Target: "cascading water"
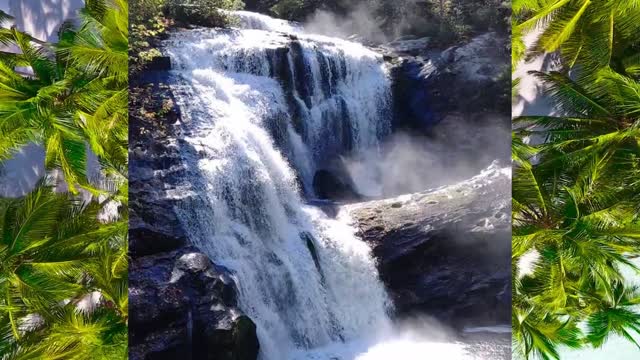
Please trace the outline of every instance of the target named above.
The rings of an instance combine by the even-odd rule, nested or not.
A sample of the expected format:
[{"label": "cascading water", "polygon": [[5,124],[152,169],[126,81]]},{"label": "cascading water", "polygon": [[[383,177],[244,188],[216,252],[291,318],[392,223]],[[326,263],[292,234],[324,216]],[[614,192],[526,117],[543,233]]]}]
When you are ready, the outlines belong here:
[{"label": "cascading water", "polygon": [[[182,113],[185,141],[192,150],[183,153],[197,199],[179,208],[178,213],[192,241],[216,262],[232,271],[238,286],[240,307],[256,322],[261,346],[261,358],[267,360],[298,359],[378,359],[366,353],[369,346],[357,341],[385,333],[390,327],[388,299],[368,247],[357,238],[347,219],[330,219],[320,210],[304,203],[300,186],[308,189],[314,171],[339,154],[375,149],[390,130],[390,84],[380,56],[359,44],[301,33],[299,27],[261,15],[240,12],[240,24],[254,29],[199,29],[176,32],[165,44],[165,51],[171,57],[176,80],[172,86]],[[345,342],[357,343],[347,351],[335,350],[346,347]]]}]

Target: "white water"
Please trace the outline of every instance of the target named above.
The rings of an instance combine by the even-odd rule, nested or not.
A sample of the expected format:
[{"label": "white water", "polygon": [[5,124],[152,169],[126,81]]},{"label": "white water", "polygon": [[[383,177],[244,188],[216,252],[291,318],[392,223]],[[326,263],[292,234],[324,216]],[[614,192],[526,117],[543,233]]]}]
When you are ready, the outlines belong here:
[{"label": "white water", "polygon": [[[381,56],[356,43],[320,36],[296,34],[296,41],[281,33],[252,29],[224,30],[203,29],[181,32],[174,35],[167,45],[176,69],[186,73],[200,85],[217,89],[218,96],[231,96],[214,100],[249,104],[247,111],[262,121],[261,127],[267,130],[299,175],[305,190],[309,192],[315,171],[325,166],[339,155],[379,147],[380,139],[390,133],[390,83]],[[274,28],[281,29],[280,20],[274,20]],[[218,104],[215,110],[219,113],[225,107]],[[235,111],[240,109],[230,105],[229,109]],[[263,14],[257,17],[263,21]]]},{"label": "white water", "polygon": [[[307,187],[315,169],[343,152],[373,150],[390,130],[388,111],[390,94],[389,82],[380,56],[358,44],[323,37],[300,34],[296,28],[284,26],[281,21],[241,12],[244,25],[260,28],[231,30],[202,29],[177,32],[165,43],[165,50],[171,56],[176,80],[173,86],[184,122],[185,140],[193,150],[184,152],[184,161],[190,172],[189,180],[198,196],[177,210],[192,241],[216,262],[232,272],[238,287],[240,308],[256,322],[261,346],[261,358],[265,360],[308,359],[377,360],[400,354],[402,359],[423,359],[426,352],[434,359],[467,359],[462,345],[445,342],[431,342],[411,336],[389,336],[393,331],[388,314],[390,304],[368,247],[355,236],[355,230],[343,215],[332,220],[318,209],[304,204],[296,174]],[[296,31],[296,40],[273,31]]]},{"label": "white water", "polygon": [[274,32],[297,33],[302,33],[304,30],[301,25],[284,20],[273,18],[262,14],[246,11],[235,11],[231,12],[225,12],[234,17],[241,29],[254,29]]}]

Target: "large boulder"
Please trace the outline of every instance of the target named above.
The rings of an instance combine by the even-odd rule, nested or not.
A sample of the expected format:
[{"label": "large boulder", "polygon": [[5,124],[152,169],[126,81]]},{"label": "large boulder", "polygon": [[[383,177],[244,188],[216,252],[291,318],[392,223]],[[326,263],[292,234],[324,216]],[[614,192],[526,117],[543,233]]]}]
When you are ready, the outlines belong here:
[{"label": "large boulder", "polygon": [[255,324],[237,308],[236,288],[227,270],[214,264],[203,254],[192,248],[184,248],[175,252],[143,257],[133,261],[130,267],[130,282],[129,286],[130,300],[130,360],[157,360],[181,358],[188,359],[234,360],[257,360],[259,346]]},{"label": "large boulder", "polygon": [[358,226],[360,237],[372,247],[382,279],[391,293],[399,316],[411,316],[426,313],[455,326],[494,323],[509,323],[511,303],[511,268],[510,195],[511,184],[510,169],[494,163],[479,175],[469,180],[434,190],[390,199],[347,205],[345,208]]}]

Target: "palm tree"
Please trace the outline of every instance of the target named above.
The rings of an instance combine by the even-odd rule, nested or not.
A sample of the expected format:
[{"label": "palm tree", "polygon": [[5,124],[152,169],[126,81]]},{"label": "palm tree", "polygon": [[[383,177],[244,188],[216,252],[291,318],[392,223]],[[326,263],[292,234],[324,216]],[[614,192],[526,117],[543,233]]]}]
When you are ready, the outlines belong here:
[{"label": "palm tree", "polygon": [[[104,211],[104,204],[96,201],[84,203],[67,193],[55,193],[53,184],[45,180],[34,191],[22,198],[1,200],[0,205],[0,353],[2,360],[33,358],[87,359],[87,354],[126,354],[127,282],[127,223],[125,218],[106,223],[99,221],[99,213]],[[97,309],[80,311],[78,306],[89,294],[100,294]],[[104,355],[103,359],[115,358]]]},{"label": "palm tree", "polygon": [[[10,158],[14,152],[30,142],[42,145],[46,152],[46,169],[60,169],[71,193],[58,193],[53,190],[58,184],[47,176],[29,195],[16,199],[0,199],[0,359],[125,359],[127,355],[128,284],[127,199],[128,86],[127,81],[128,13],[126,0],[86,0],[78,27],[71,22],[63,24],[59,32],[59,42],[54,44],[43,42],[13,28],[2,27],[8,16],[0,12],[0,44],[18,49],[17,53],[0,52],[0,160]],[[96,155],[107,180],[98,190],[87,177],[87,156],[88,148]],[[78,186],[102,196],[84,202],[76,196]],[[117,215],[105,216],[105,204],[120,204]]]},{"label": "palm tree", "polygon": [[[557,347],[561,345],[572,347],[601,346],[609,335],[616,333],[634,342],[631,333],[640,333],[640,315],[631,307],[640,303],[640,296],[635,289],[627,284],[622,274],[625,267],[638,271],[628,258],[640,254],[640,102],[640,84],[632,78],[605,67],[590,75],[591,83],[573,80],[560,72],[545,73],[533,72],[545,85],[546,95],[553,101],[560,116],[525,116],[514,119],[514,139],[512,148],[514,163],[513,200],[513,250],[514,282],[513,309],[514,349],[524,357],[535,356],[545,359],[559,359]],[[533,269],[522,269],[521,260],[532,253],[539,257]],[[527,144],[529,138],[538,136],[541,140],[541,145]],[[586,332],[581,331],[580,324],[586,324]]]},{"label": "palm tree", "polygon": [[619,73],[629,75],[633,73],[637,74],[640,59],[638,55],[640,34],[640,3],[634,0],[630,1],[559,0],[513,0],[514,21],[513,26],[515,61],[520,60],[525,54],[520,37],[538,26],[542,31],[533,48],[533,54],[548,53],[559,51],[568,70],[579,64],[584,70],[583,75],[599,68],[609,66]]},{"label": "palm tree", "polygon": [[[81,25],[77,28],[70,22],[64,24],[59,33],[60,41],[56,45],[42,42],[12,27],[0,29],[0,44],[17,48],[18,53],[0,52],[0,145],[0,160],[10,158],[14,152],[30,142],[42,144],[46,151],[46,165],[48,169],[58,168],[62,170],[69,190],[75,193],[77,185],[97,193],[87,180],[87,146],[97,155],[106,174],[114,177],[121,184],[126,173],[128,128],[127,121],[128,13],[126,0],[87,0],[85,8],[81,12]],[[16,69],[31,69],[25,72]]]},{"label": "palm tree", "polygon": [[[633,341],[630,332],[640,333],[640,314],[631,307],[640,303],[640,296],[633,287],[627,286],[621,270],[626,267],[638,270],[629,260],[629,255],[640,253],[640,227],[634,215],[633,203],[625,201],[603,203],[597,206],[576,195],[575,187],[566,186],[570,181],[559,171],[557,177],[549,178],[536,166],[515,168],[513,188],[514,199],[513,230],[513,244],[514,284],[512,325],[515,343],[514,350],[525,357],[533,356],[545,359],[558,359],[558,345],[578,348],[588,345],[601,346],[609,335],[616,333]],[[522,268],[521,258],[535,252],[539,258],[532,270]],[[587,323],[586,335],[580,329],[580,323]]]}]

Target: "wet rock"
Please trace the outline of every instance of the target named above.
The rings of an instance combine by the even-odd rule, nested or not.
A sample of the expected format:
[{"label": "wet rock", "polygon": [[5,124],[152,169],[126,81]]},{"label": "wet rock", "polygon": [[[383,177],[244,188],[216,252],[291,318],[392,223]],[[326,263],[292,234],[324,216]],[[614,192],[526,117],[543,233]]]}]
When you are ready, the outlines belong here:
[{"label": "wet rock", "polygon": [[340,177],[333,172],[328,170],[320,170],[316,172],[313,181],[313,186],[315,194],[319,199],[340,200],[351,200],[360,198],[360,196],[354,189],[350,182],[350,180],[344,177]]},{"label": "wet rock", "polygon": [[486,113],[510,114],[510,61],[509,38],[495,33],[487,33],[476,37],[467,43],[441,50],[429,48],[429,42],[425,39],[398,41],[378,47],[390,64],[393,81],[394,103],[396,114],[395,128],[425,129],[434,126],[451,113],[462,113],[469,116]]},{"label": "wet rock", "polygon": [[153,58],[152,58],[150,62],[146,64],[145,69],[148,71],[167,71],[171,70],[171,61],[169,57],[163,56],[158,56]]},{"label": "wet rock", "polygon": [[130,266],[130,359],[174,359],[178,356],[187,359],[256,360],[259,349],[255,324],[237,308],[236,288],[227,270],[212,263],[206,256],[195,249],[186,247],[178,251],[135,259]]},{"label": "wet rock", "polygon": [[183,235],[178,236],[174,233],[168,233],[161,229],[156,228],[145,223],[138,223],[139,220],[134,219],[130,221],[130,226],[129,235],[132,239],[130,242],[130,253],[133,257],[137,257],[156,254],[174,250],[186,245],[186,239]]},{"label": "wet rock", "polygon": [[131,258],[129,284],[130,317],[129,321],[130,359],[141,360],[154,360],[175,359],[256,360],[259,348],[255,324],[237,308],[236,288],[227,269],[212,263],[206,255],[187,245],[187,237],[175,211],[176,203],[192,196],[191,184],[185,182],[186,177],[181,157],[182,151],[194,151],[180,146],[180,114],[167,83],[166,73],[141,74],[132,88],[130,107],[130,168],[129,197],[130,219],[129,241]]},{"label": "wet rock", "polygon": [[349,205],[345,207],[358,226],[360,235],[372,248],[377,261],[381,277],[392,295],[399,316],[411,316],[417,314],[428,314],[455,326],[494,323],[510,323],[511,267],[510,261],[511,243],[510,220],[508,216],[495,216],[510,213],[510,170],[494,164],[480,175],[458,184],[396,198]]},{"label": "wet rock", "polygon": [[385,50],[401,55],[407,55],[416,56],[424,54],[429,50],[430,38],[426,37],[417,39],[411,36],[407,36],[395,40],[382,46]]},{"label": "wet rock", "polygon": [[175,124],[180,115],[173,96],[161,73],[155,73],[153,82],[143,85],[139,84],[131,89],[130,120],[130,158],[129,185],[129,206],[130,212],[129,239],[130,253],[132,257],[137,257],[173,251],[186,245],[186,236],[174,211],[174,205],[177,198],[189,195],[189,184],[185,184],[178,175],[184,172],[179,148],[175,145],[177,134]]}]

